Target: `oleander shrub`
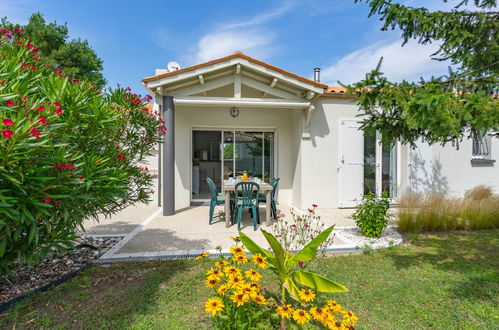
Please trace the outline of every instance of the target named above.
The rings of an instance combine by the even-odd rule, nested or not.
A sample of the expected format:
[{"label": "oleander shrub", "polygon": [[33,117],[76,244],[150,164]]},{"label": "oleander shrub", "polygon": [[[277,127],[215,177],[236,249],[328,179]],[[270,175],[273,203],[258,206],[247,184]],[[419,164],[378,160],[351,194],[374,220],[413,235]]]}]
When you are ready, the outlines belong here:
[{"label": "oleander shrub", "polygon": [[493,193],[490,187],[481,185],[467,191],[463,198],[448,198],[440,194],[430,194],[424,195],[408,194],[402,197],[399,204],[397,224],[400,232],[411,232],[415,233],[437,231],[462,230],[486,229],[499,227],[499,195]]},{"label": "oleander shrub", "polygon": [[147,172],[137,165],[151,155],[152,146],[159,142],[165,128],[155,115],[144,109],[144,102],[150,100],[120,88],[103,93],[87,82],[66,77],[60,69],[49,67],[37,53],[37,48],[24,37],[20,29],[15,31],[0,30],[0,274],[5,272],[17,262],[35,263],[49,252],[70,248],[77,232],[86,218],[96,218],[99,214],[110,215],[134,203],[147,202],[152,181]]},{"label": "oleander shrub", "polygon": [[380,196],[375,196],[373,192],[370,192],[363,196],[362,203],[357,208],[355,212],[352,216],[356,224],[360,229],[363,235],[370,238],[379,238],[388,224],[389,220],[387,215],[390,205],[389,197],[387,192],[383,192]]}]

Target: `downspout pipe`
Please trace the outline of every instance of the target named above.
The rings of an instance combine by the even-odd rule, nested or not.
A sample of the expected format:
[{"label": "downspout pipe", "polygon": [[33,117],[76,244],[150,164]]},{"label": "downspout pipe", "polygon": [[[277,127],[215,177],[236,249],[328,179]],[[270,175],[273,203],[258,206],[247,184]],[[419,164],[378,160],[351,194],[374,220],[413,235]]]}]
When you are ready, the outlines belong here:
[{"label": "downspout pipe", "polygon": [[163,205],[163,216],[170,216],[175,214],[175,138],[174,115],[175,109],[173,96],[163,96],[163,119],[167,128],[166,133],[163,137],[163,156],[162,169]]}]

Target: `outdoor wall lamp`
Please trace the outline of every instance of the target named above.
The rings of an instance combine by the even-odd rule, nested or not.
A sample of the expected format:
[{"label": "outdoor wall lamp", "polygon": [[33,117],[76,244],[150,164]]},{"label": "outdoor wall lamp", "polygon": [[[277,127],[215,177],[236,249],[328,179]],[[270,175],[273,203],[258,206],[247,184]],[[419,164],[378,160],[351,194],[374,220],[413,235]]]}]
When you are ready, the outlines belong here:
[{"label": "outdoor wall lamp", "polygon": [[239,114],[239,109],[235,107],[232,107],[229,111],[230,115],[234,118],[238,116]]}]

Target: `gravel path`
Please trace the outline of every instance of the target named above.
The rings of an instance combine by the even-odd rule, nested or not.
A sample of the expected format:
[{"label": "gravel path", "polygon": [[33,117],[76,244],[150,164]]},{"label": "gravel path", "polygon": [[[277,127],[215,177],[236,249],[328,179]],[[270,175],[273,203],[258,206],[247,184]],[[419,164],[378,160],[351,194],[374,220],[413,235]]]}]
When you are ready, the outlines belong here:
[{"label": "gravel path", "polygon": [[352,243],[360,248],[368,247],[374,249],[385,248],[396,245],[402,243],[403,239],[401,234],[397,232],[394,228],[387,227],[383,232],[379,239],[373,238],[368,238],[364,236],[359,228],[338,228],[334,230],[334,233],[338,234],[339,237],[346,239]]},{"label": "gravel path", "polygon": [[[21,266],[16,269],[10,274],[8,279],[0,279],[0,303],[2,303],[25,294],[30,291],[53,282],[83,267],[90,262],[98,258],[119,241],[122,237],[107,237],[103,238],[87,237],[82,237],[76,240],[75,245],[84,245],[78,249],[69,251],[63,254],[59,253],[49,256],[41,263],[33,267]],[[88,247],[89,245],[95,248]]]}]

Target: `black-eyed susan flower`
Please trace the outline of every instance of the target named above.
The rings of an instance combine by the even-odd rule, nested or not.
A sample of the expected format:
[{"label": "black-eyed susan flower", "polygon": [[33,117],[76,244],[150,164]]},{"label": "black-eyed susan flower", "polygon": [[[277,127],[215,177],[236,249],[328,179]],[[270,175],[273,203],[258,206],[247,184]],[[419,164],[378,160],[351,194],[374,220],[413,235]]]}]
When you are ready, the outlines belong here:
[{"label": "black-eyed susan flower", "polygon": [[309,321],[311,317],[310,314],[306,311],[302,309],[296,309],[293,313],[293,320],[294,320],[299,324],[301,325]]},{"label": "black-eyed susan flower", "polygon": [[241,240],[239,236],[235,236],[237,237],[230,237],[233,241],[237,243],[240,242],[241,242]]},{"label": "black-eyed susan flower", "polygon": [[223,295],[228,291],[229,287],[227,284],[224,284],[220,285],[217,289],[217,294]]},{"label": "black-eyed susan flower", "polygon": [[249,260],[246,256],[242,254],[238,254],[233,257],[233,260],[237,263],[247,263]]},{"label": "black-eyed susan flower", "polygon": [[356,323],[358,319],[351,311],[341,311],[341,312],[343,315],[343,321],[345,324],[354,326]]},{"label": "black-eyed susan flower", "polygon": [[241,292],[235,292],[234,294],[230,296],[230,298],[233,302],[237,304],[238,307],[249,301],[250,298],[248,296]]},{"label": "black-eyed susan flower", "polygon": [[328,300],[326,303],[327,308],[334,314],[340,313],[343,309],[341,305],[336,303],[334,300]]},{"label": "black-eyed susan flower", "polygon": [[317,307],[313,307],[309,310],[314,319],[322,323],[327,324],[330,316],[327,310],[324,309],[318,306]]},{"label": "black-eyed susan flower", "polygon": [[220,282],[220,278],[215,276],[210,276],[206,279],[205,284],[208,288],[213,288]]},{"label": "black-eyed susan flower", "polygon": [[245,272],[246,277],[252,281],[252,282],[256,282],[260,281],[260,280],[262,276],[260,273],[252,269],[249,269],[249,270]]},{"label": "black-eyed susan flower", "polygon": [[237,246],[231,246],[230,248],[230,252],[234,255],[245,255],[246,253],[243,248],[240,247],[236,245]]},{"label": "black-eyed susan flower", "polygon": [[222,261],[215,262],[215,266],[221,268],[225,267],[228,263],[228,262],[224,260]]},{"label": "black-eyed susan flower", "polygon": [[249,285],[255,292],[259,292],[260,290],[260,285],[257,283],[250,283]]},{"label": "black-eyed susan flower", "polygon": [[224,271],[227,276],[231,276],[240,274],[241,272],[241,270],[236,267],[232,266],[228,266],[224,268]]},{"label": "black-eyed susan flower", "polygon": [[224,276],[224,274],[221,270],[212,268],[210,268],[210,269],[207,273],[208,276],[212,276],[219,277],[219,278]]},{"label": "black-eyed susan flower", "polygon": [[266,299],[262,294],[258,294],[258,295],[252,297],[253,301],[254,301],[260,305],[265,305],[267,303]]},{"label": "black-eyed susan flower", "polygon": [[252,262],[254,263],[261,268],[265,269],[268,265],[268,262],[266,261],[266,257],[264,257],[259,254],[256,254],[252,256]]},{"label": "black-eyed susan flower", "polygon": [[307,290],[302,289],[299,293],[299,298],[304,302],[308,302],[313,301],[315,297],[315,293],[311,290],[305,289]]},{"label": "black-eyed susan flower", "polygon": [[207,300],[205,304],[205,311],[212,314],[212,316],[215,316],[217,312],[219,312],[223,311],[224,305],[221,299],[217,297],[212,297]]},{"label": "black-eyed susan flower", "polygon": [[252,298],[258,295],[258,291],[253,288],[249,285],[248,284],[244,284],[240,286],[240,291],[246,294],[250,297]]},{"label": "black-eyed susan flower", "polygon": [[242,277],[238,274],[239,275],[234,275],[230,277],[227,283],[229,286],[229,287],[237,289],[244,285],[245,283],[245,282]]},{"label": "black-eyed susan flower", "polygon": [[286,304],[288,305],[282,305],[277,307],[277,311],[280,317],[285,318],[289,318],[291,317],[293,313],[293,309],[292,309],[290,304]]},{"label": "black-eyed susan flower", "polygon": [[195,258],[194,259],[194,260],[198,260],[208,257],[210,254],[207,252],[205,252]]},{"label": "black-eyed susan flower", "polygon": [[329,329],[340,330],[345,330],[346,328],[340,322],[333,319],[333,321],[329,322],[327,325]]}]

